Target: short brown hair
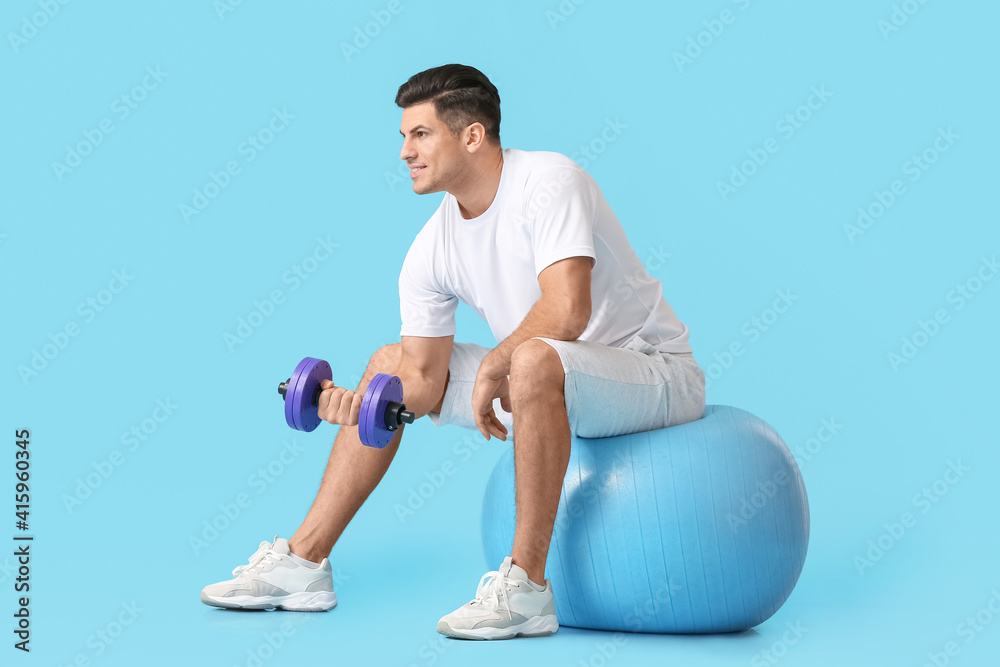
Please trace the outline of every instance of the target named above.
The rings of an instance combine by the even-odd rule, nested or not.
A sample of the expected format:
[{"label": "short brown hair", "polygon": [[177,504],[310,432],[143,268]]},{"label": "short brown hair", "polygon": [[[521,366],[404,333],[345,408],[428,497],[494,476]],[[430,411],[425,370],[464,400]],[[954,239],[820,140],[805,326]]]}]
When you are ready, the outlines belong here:
[{"label": "short brown hair", "polygon": [[456,135],[471,124],[478,122],[483,124],[487,137],[496,143],[500,143],[499,127],[501,119],[499,94],[497,89],[484,74],[474,67],[456,64],[450,64],[429,69],[414,75],[399,87],[395,100],[396,105],[403,109],[427,101],[434,101],[436,115]]}]

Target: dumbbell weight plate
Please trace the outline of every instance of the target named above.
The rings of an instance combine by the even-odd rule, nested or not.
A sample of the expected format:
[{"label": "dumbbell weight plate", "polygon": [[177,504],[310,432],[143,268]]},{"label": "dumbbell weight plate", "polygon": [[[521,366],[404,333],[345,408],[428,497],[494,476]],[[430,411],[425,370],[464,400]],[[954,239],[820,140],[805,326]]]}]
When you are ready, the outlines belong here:
[{"label": "dumbbell weight plate", "polygon": [[322,420],[318,416],[318,408],[314,400],[321,381],[325,379],[332,380],[332,370],[327,362],[316,358],[306,357],[297,366],[288,382],[285,397],[285,415],[287,424],[294,429],[307,432],[315,430]]},{"label": "dumbbell weight plate", "polygon": [[384,448],[392,439],[396,432],[387,429],[385,422],[388,403],[392,401],[401,403],[403,399],[403,389],[401,381],[398,377],[378,372],[369,383],[363,399],[359,420],[359,436],[363,443],[368,446],[378,448]]}]

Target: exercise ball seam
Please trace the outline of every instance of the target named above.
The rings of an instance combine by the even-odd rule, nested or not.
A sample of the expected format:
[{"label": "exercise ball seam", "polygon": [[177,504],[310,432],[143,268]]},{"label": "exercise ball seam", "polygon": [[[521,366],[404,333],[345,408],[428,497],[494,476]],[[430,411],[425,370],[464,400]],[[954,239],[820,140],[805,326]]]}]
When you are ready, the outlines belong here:
[{"label": "exercise ball seam", "polygon": [[[565,585],[565,581],[563,581],[562,589],[566,591],[566,595],[569,602],[569,607],[572,618],[572,623],[576,623],[575,615],[573,612],[574,605],[571,599],[572,594],[568,586]],[[554,548],[557,561],[561,562],[562,557],[558,539],[551,539],[550,553]],[[560,493],[560,504],[566,507],[566,478],[564,475],[564,479]],[[564,569],[560,567],[559,572],[560,577],[565,580]],[[563,619],[563,624],[570,625]]]},{"label": "exercise ball seam", "polygon": [[[659,495],[656,491],[656,468],[652,459],[653,449],[651,445],[648,449],[650,456],[650,481],[652,493],[653,506],[656,512],[658,529],[657,534],[661,549],[661,558],[665,575],[672,620],[675,628],[677,624],[676,611],[674,604],[674,599],[672,595],[671,572],[667,565],[666,558],[667,551],[663,542],[663,524],[660,514],[657,499]],[[646,437],[648,442],[648,434]]]},{"label": "exercise ball seam", "polygon": [[[635,462],[634,457],[634,451],[631,441],[629,443],[629,459],[632,475],[633,496],[636,506],[636,520],[639,525],[639,534],[643,535],[641,514],[639,511],[639,504],[638,487],[635,482],[636,478]],[[654,618],[657,614],[657,610],[653,595],[652,586],[649,576],[649,568],[644,541],[638,540],[644,568],[646,575],[645,579],[650,601],[653,602],[653,612]]]},{"label": "exercise ball seam", "polygon": [[[683,540],[680,524],[675,522],[679,517],[675,514],[674,518],[677,535],[677,540],[681,558],[681,570],[683,574],[685,593],[687,600],[687,613],[693,624],[694,618],[694,609],[691,594],[690,579],[688,575],[688,558],[684,549]],[[674,460],[674,455],[668,452],[671,487],[671,491],[673,499],[673,505],[676,509],[679,506],[677,500],[677,481],[676,468],[673,464]]]},{"label": "exercise ball seam", "polygon": [[[739,585],[738,590],[741,592],[736,596],[739,601],[741,614],[741,618],[746,618],[748,614],[745,597],[741,591],[745,590],[743,583],[743,577],[739,551],[736,545],[736,539],[732,529],[728,536],[733,545],[732,549],[736,563],[736,578]],[[732,498],[733,480],[729,473],[730,463],[726,450],[722,450],[721,456],[725,470],[726,484],[726,496],[730,511],[730,517],[734,516],[734,509],[732,505]],[[716,420],[714,426],[718,432],[718,436],[721,440],[722,429],[721,418]]]},{"label": "exercise ball seam", "polygon": [[[718,526],[718,511],[714,494],[709,494],[709,498],[712,508],[713,528],[715,535],[715,544],[716,554],[719,559],[719,579],[722,583],[720,587],[723,599],[723,610],[727,627],[732,626],[731,616],[729,610],[729,602],[724,583],[724,573],[722,569],[721,543]],[[702,452],[704,456],[704,464],[708,480],[708,485],[710,489],[714,489],[712,473],[712,467],[710,459],[710,449],[707,442],[702,439]],[[690,449],[690,438],[688,438],[689,447]]]},{"label": "exercise ball seam", "polygon": [[[710,597],[708,593],[708,586],[704,556],[704,548],[701,535],[699,530],[694,530],[695,548],[701,567],[701,582],[704,589],[704,609],[708,614],[710,621],[712,620],[712,613]],[[697,497],[694,493],[695,483],[690,445],[690,438],[685,430],[684,435],[685,449],[687,456],[687,466],[693,498],[691,504],[695,526],[700,528]],[[695,615],[698,610],[692,605],[692,623],[695,624]],[[699,607],[703,601],[699,599]]]},{"label": "exercise ball seam", "polygon": [[[768,504],[773,508],[771,512],[776,529],[776,541],[780,568],[779,573],[781,580],[782,588],[784,588],[786,574],[790,569],[790,564],[786,562],[786,545],[788,544],[787,523],[781,520],[778,515],[778,510],[783,504],[783,500],[775,495]],[[774,447],[769,447],[768,451],[769,461],[769,470],[776,470],[775,465],[770,461],[770,457],[778,457],[780,466],[787,462],[781,460],[781,452],[774,451]],[[772,615],[777,612],[778,606],[776,597],[772,595]],[[771,426],[761,420],[770,432],[776,437],[778,435]]]},{"label": "exercise ball seam", "polygon": [[[754,479],[760,479],[759,471],[758,454],[755,448],[751,447],[753,454],[753,461]],[[771,579],[766,555],[762,567],[763,571],[767,579],[767,586],[769,589],[773,587],[773,583]],[[768,605],[769,610],[770,601],[769,596],[762,596],[762,604],[759,611],[763,609],[764,605]],[[766,545],[767,541],[762,534],[758,534],[758,542],[762,544]],[[754,430],[750,430],[750,438],[756,446],[756,439]],[[756,619],[758,623],[763,621],[763,613],[760,618]],[[762,595],[758,584],[758,596]],[[747,496],[749,498],[751,494],[748,489]],[[764,514],[762,511],[762,519]]]},{"label": "exercise ball seam", "polygon": [[[753,541],[751,538],[751,551],[750,555],[751,565],[751,573],[753,577],[753,586],[752,588],[756,601],[755,609],[760,610],[761,604],[759,585],[759,581],[757,573],[758,568],[756,554],[753,548]],[[744,472],[745,470],[743,460],[743,438],[741,433],[734,427],[737,439],[740,445],[736,449],[739,459],[739,478],[742,496],[747,498],[746,480]],[[730,418],[734,417],[732,411],[729,411]],[[755,471],[757,466],[754,466]]]},{"label": "exercise ball seam", "polygon": [[[565,579],[568,573],[565,570],[565,568],[560,568],[564,581],[564,589],[567,593],[568,601],[576,623],[576,614],[577,604],[586,607],[586,602],[574,604],[571,598],[573,589]],[[569,553],[567,562],[571,564],[572,572],[571,574],[575,574],[578,581],[582,579],[579,574],[574,553]],[[582,486],[582,472],[580,469],[580,462],[578,458],[576,462],[577,472],[577,476],[580,478]],[[564,476],[563,487],[565,493],[565,488],[567,477]],[[568,502],[569,494],[564,494]],[[588,610],[584,609],[585,613]]]},{"label": "exercise ball seam", "polygon": [[[600,537],[603,541],[602,549],[605,555],[610,570],[608,580],[611,586],[615,607],[621,617],[620,601],[617,594],[617,590],[614,579],[614,574],[615,570],[611,561],[608,545],[606,519],[600,495],[595,500],[595,508],[596,514],[600,523],[601,532]],[[607,480],[600,477],[596,480],[599,487]],[[591,454],[597,459],[599,454],[595,451],[591,450]],[[601,468],[595,465],[596,470]],[[591,553],[593,558],[593,549]]]},{"label": "exercise ball seam", "polygon": [[[768,607],[769,612],[766,618],[770,618],[776,610],[774,593],[775,585],[772,577],[771,558],[774,555],[770,553],[766,563],[769,584]],[[773,527],[773,536],[764,536],[769,537],[773,540],[772,544],[778,544],[780,537],[777,522],[772,503],[767,503],[765,507],[762,511],[765,515],[770,515],[771,519],[769,528]],[[771,469],[771,447],[765,447],[765,453],[766,461],[765,472]],[[757,432],[755,429],[752,433],[756,444]],[[763,421],[758,418],[757,420],[763,426],[765,425]],[[780,560],[780,550],[776,557]]]}]

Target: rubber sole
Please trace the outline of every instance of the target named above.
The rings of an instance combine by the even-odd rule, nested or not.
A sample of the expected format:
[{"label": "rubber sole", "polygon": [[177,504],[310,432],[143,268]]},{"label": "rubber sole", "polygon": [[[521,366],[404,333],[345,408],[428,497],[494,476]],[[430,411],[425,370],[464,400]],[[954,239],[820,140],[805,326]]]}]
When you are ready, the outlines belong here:
[{"label": "rubber sole", "polygon": [[327,611],[337,606],[337,600],[334,592],[295,593],[283,596],[232,596],[223,598],[210,596],[202,591],[200,600],[207,605],[223,608],[250,610],[265,610],[276,609],[289,611],[312,612]]},{"label": "rubber sole", "polygon": [[504,627],[488,627],[473,629],[453,629],[448,623],[443,620],[438,623],[437,631],[441,634],[454,638],[476,640],[495,640],[512,639],[518,637],[538,637],[551,635],[558,631],[559,627],[555,614],[554,615],[537,616],[517,625]]}]

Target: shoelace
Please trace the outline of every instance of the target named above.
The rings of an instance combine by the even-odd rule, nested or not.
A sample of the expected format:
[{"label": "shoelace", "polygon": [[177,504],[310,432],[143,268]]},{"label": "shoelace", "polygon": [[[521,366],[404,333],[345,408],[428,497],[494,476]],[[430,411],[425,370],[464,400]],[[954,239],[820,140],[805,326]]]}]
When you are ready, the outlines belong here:
[{"label": "shoelace", "polygon": [[487,602],[491,603],[490,608],[493,612],[498,609],[500,598],[502,597],[505,607],[508,612],[508,618],[512,621],[512,617],[509,607],[509,601],[506,590],[508,583],[505,575],[498,571],[492,571],[483,575],[477,588],[476,598],[469,603],[472,604],[479,604],[485,606]]},{"label": "shoelace", "polygon": [[276,554],[271,549],[273,545],[266,541],[260,543],[257,551],[249,558],[248,564],[236,567],[233,571],[233,576],[237,576],[243,572],[248,572],[256,568],[256,567],[269,559],[275,558]]}]

